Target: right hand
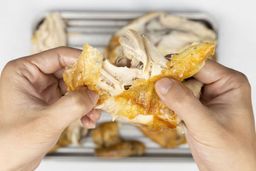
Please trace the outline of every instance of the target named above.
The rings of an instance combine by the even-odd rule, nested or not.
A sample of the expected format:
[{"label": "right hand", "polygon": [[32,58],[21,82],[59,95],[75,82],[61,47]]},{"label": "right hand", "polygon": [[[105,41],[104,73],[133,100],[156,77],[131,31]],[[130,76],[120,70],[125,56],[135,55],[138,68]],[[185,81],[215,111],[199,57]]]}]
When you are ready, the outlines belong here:
[{"label": "right hand", "polygon": [[155,86],[157,92],[162,101],[180,117],[185,123],[186,130],[185,133],[189,145],[194,159],[201,171],[256,171],[256,140],[255,129],[251,98],[251,91],[249,83],[246,77],[241,73],[223,66],[213,61],[208,60],[202,70],[193,77],[205,85],[202,92],[201,101],[194,97],[191,91],[189,90],[179,82],[173,79],[165,78],[158,81]]}]

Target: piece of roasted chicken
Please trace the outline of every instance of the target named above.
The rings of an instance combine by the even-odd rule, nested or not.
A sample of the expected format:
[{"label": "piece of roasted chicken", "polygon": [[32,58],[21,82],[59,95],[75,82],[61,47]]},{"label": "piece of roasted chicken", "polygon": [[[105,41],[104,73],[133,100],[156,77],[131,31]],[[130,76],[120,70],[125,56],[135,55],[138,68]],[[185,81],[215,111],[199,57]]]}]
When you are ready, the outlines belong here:
[{"label": "piece of roasted chicken", "polygon": [[145,125],[153,129],[171,128],[175,128],[177,124],[177,118],[174,112],[161,102],[154,89],[154,85],[156,81],[164,77],[171,77],[180,81],[193,76],[195,74],[201,69],[207,59],[214,55],[215,45],[214,43],[202,43],[194,44],[187,48],[178,54],[174,54],[169,61],[165,58],[145,36],[140,34],[130,29],[127,33],[120,37],[123,53],[126,57],[130,56],[141,66],[138,68],[119,67],[112,64],[106,59],[104,59],[102,54],[96,49],[86,44],[81,55],[76,63],[65,71],[63,77],[69,91],[72,91],[82,86],[86,86],[100,95],[100,99],[96,108],[100,109],[109,113],[115,118],[139,124]]},{"label": "piece of roasted chicken", "polygon": [[101,148],[109,147],[116,144],[120,143],[122,140],[119,134],[119,130],[118,125],[116,122],[104,122],[97,126],[97,128],[92,130],[91,135],[92,138],[96,146],[96,147]]},{"label": "piece of roasted chicken", "polygon": [[123,141],[119,143],[109,147],[103,148],[99,148],[95,149],[95,155],[99,157],[108,158],[120,158],[132,156],[140,156],[144,154],[145,152],[145,146],[141,142],[133,140],[126,140],[128,141]]},{"label": "piece of roasted chicken", "polygon": [[[146,35],[149,41],[157,48],[159,52],[168,59],[174,54],[181,52],[184,48],[194,42],[212,42],[216,41],[216,34],[211,26],[207,25],[199,20],[192,20],[185,17],[179,16],[174,15],[163,12],[152,12],[137,18],[127,25],[123,27],[114,34],[112,38],[109,42],[107,49],[106,47],[105,55],[109,60],[113,64],[117,66],[126,66],[130,68],[140,68],[141,63],[137,60],[135,55],[125,56],[123,52],[123,41],[119,38],[125,34],[131,29],[141,34]],[[191,87],[201,89],[200,86],[196,86],[192,85]],[[195,83],[193,80],[193,84],[202,85],[200,82]]]},{"label": "piece of roasted chicken", "polygon": [[65,46],[67,45],[66,26],[65,22],[61,16],[60,13],[55,12],[53,13],[49,13],[38,26],[38,28],[34,33],[32,37],[32,53],[36,53],[61,46]]},{"label": "piece of roasted chicken", "polygon": [[[126,66],[130,68],[139,68],[141,67],[137,60],[132,57],[134,56],[124,56],[123,50],[121,45],[122,41],[119,41],[120,36],[127,33],[126,32],[131,29],[134,30],[140,34],[143,34],[147,36],[149,40],[159,51],[167,59],[172,58],[172,54],[178,53],[187,46],[194,42],[215,41],[216,37],[214,30],[210,27],[206,25],[199,20],[191,20],[185,17],[177,16],[169,14],[162,12],[155,12],[153,13],[146,14],[136,19],[116,32],[111,39],[105,52],[105,56],[109,59],[111,63],[117,66]],[[185,143],[185,136],[180,129],[157,130],[153,130],[147,127],[143,126],[139,126],[140,130],[149,138],[160,145],[165,148],[173,148]],[[198,99],[200,96],[201,88],[203,87],[202,83],[192,78],[182,81],[183,85],[187,86],[194,94]]]},{"label": "piece of roasted chicken", "polygon": [[99,157],[110,158],[119,158],[131,156],[139,156],[144,154],[145,152],[145,148],[144,144],[138,141],[134,140],[126,140],[121,137],[119,133],[119,127],[117,122],[106,122],[99,124],[91,133],[92,139],[96,146],[95,151],[95,155]]}]

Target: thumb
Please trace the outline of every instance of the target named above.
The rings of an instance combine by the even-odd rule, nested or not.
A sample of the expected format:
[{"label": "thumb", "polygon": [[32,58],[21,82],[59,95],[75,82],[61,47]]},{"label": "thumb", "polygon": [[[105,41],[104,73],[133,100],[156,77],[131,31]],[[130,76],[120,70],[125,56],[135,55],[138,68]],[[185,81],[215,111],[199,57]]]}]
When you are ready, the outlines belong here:
[{"label": "thumb", "polygon": [[47,107],[45,112],[49,118],[54,121],[54,124],[57,128],[62,129],[66,128],[69,125],[74,121],[79,119],[86,114],[91,111],[96,104],[98,99],[98,95],[91,91],[86,88],[81,88],[81,89],[71,92],[68,93],[52,105],[51,105]]},{"label": "thumb", "polygon": [[207,108],[201,104],[199,100],[193,95],[192,91],[191,91],[179,82],[173,79],[165,78],[162,79],[158,81],[157,81],[155,85],[155,89],[158,95],[163,102],[180,117],[180,119],[184,121],[186,125],[189,129],[194,129],[195,131],[201,128],[203,124],[208,122],[204,122],[209,119],[208,115]]}]

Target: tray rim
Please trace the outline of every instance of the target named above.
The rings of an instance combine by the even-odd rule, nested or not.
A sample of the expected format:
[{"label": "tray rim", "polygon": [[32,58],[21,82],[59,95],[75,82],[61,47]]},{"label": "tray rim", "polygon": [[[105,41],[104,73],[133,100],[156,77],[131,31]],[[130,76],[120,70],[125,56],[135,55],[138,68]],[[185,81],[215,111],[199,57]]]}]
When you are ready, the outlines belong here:
[{"label": "tray rim", "polygon": [[[152,12],[167,12],[165,13],[181,16],[187,17],[189,19],[193,19],[204,20],[210,23],[213,28],[213,30],[216,34],[217,39],[215,40],[218,40],[218,25],[214,17],[208,13],[204,11],[192,10],[137,10],[91,10],[83,9],[85,10],[80,9],[76,10],[77,9],[72,9],[58,10],[54,9],[46,12],[41,15],[35,23],[32,34],[35,30],[40,22],[49,13],[57,12],[61,14],[61,16],[69,14],[73,15],[90,14],[97,14],[106,13],[110,14],[117,13],[138,14],[138,16],[137,17],[144,14]],[[47,154],[46,158],[53,159],[57,159],[64,160],[72,158],[83,159],[95,161],[109,161],[114,162],[118,161],[133,162],[138,160],[140,161],[143,159],[150,158],[161,159],[162,162],[162,159],[175,158],[190,160],[192,159],[192,156],[189,150],[185,152],[178,152],[180,148],[174,148],[178,151],[177,152],[169,153],[169,155],[163,155],[163,154],[156,156],[152,155],[148,155],[136,157],[129,157],[121,159],[116,160],[99,158],[94,155],[88,155],[89,153],[83,152],[79,153],[75,153],[67,152],[69,153],[62,152],[58,152]],[[68,18],[62,17],[65,19],[70,19],[72,18]],[[76,147],[79,148],[85,148],[83,147]],[[65,148],[70,148],[68,147],[62,147]],[[134,19],[136,18],[132,18],[130,19]]]}]

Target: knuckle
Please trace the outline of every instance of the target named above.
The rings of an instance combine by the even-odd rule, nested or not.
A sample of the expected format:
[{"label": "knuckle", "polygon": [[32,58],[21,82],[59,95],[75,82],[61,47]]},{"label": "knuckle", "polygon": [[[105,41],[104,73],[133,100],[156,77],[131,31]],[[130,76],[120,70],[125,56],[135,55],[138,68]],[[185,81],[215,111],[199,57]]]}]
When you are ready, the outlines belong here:
[{"label": "knuckle", "polygon": [[71,98],[70,96],[72,105],[76,106],[77,110],[85,110],[86,107],[90,107],[90,105],[91,105],[89,100],[88,99],[87,97],[82,94],[78,92],[74,92],[73,94],[72,92]]},{"label": "knuckle", "polygon": [[8,62],[5,66],[3,70],[3,73],[6,73],[11,71],[12,69],[13,71],[13,67],[14,69],[17,65],[17,60],[12,60]]},{"label": "knuckle", "polygon": [[237,81],[242,81],[240,82],[248,81],[247,76],[245,74],[238,71],[237,71],[235,72],[234,73],[234,77],[236,77]]},{"label": "knuckle", "polygon": [[192,98],[194,98],[194,96],[192,92],[192,91],[189,90],[184,88],[183,99],[183,101],[187,103],[187,102],[191,101]]},{"label": "knuckle", "polygon": [[16,61],[17,60],[13,60],[9,61],[6,65],[6,67],[10,67],[14,65],[15,65]]},{"label": "knuckle", "polygon": [[17,71],[17,64],[18,66],[17,62],[18,64],[17,60],[12,60],[8,62],[4,67],[1,73],[0,74],[2,78],[2,79],[7,80],[11,79],[10,78],[10,77],[14,77],[12,76],[17,73],[18,69]]},{"label": "knuckle", "polygon": [[245,88],[250,89],[250,85],[247,77],[245,74],[238,71],[233,71],[232,75],[230,79],[230,83],[233,84],[234,87],[237,88]]},{"label": "knuckle", "polygon": [[66,46],[60,46],[55,49],[59,52],[65,51],[71,48],[68,47]]},{"label": "knuckle", "polygon": [[193,91],[191,91],[187,88],[179,83],[177,84],[175,84],[172,88],[171,87],[172,91],[170,91],[169,96],[171,97],[172,101],[173,104],[176,105],[182,105],[184,101],[185,103],[190,101],[194,96],[192,92]]},{"label": "knuckle", "polygon": [[80,93],[74,92],[73,92],[70,98],[71,102],[71,103],[75,104],[82,105],[84,100],[83,99],[82,95],[78,94]]}]

